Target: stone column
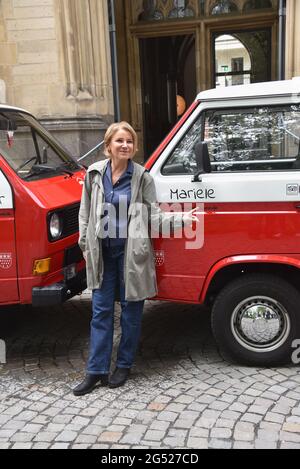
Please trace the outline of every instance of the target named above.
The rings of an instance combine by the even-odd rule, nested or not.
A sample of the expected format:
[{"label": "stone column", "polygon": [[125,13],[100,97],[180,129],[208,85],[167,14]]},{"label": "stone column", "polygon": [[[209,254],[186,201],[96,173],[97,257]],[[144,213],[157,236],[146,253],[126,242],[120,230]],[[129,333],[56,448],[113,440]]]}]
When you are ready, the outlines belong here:
[{"label": "stone column", "polygon": [[[77,154],[83,154],[100,141],[108,125],[113,119],[113,95],[108,16],[107,0],[54,0],[55,6],[58,35],[58,45],[61,81],[53,85],[51,91],[51,100],[56,104],[52,111],[54,115],[64,115],[67,109],[69,133],[74,129],[81,133]],[[58,125],[54,121],[53,126]]]},{"label": "stone column", "polygon": [[289,79],[296,76],[300,76],[300,0],[287,0],[287,23],[286,28],[287,32],[286,43],[286,78]]}]

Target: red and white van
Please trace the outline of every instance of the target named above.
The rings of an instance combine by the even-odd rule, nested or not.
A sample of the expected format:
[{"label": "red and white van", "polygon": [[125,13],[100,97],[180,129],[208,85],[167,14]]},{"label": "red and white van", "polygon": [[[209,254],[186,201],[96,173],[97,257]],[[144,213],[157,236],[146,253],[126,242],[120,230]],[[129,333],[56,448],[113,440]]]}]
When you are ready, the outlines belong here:
[{"label": "red and white van", "polygon": [[159,289],[158,299],[172,301],[212,305],[212,327],[216,340],[223,351],[243,362],[261,365],[270,365],[291,359],[294,341],[300,337],[300,78],[289,81],[263,83],[211,90],[202,93],[145,165],[155,179],[159,203],[176,203],[183,208],[184,203],[199,208],[198,219],[203,231],[203,245],[197,249],[187,249],[185,240],[174,237],[155,240]]},{"label": "red and white van", "polygon": [[67,152],[37,121],[33,116],[21,109],[0,105],[0,306],[15,304],[31,304],[35,306],[54,305],[59,304],[86,288],[85,263],[78,245],[78,213],[85,171],[70,156]]}]

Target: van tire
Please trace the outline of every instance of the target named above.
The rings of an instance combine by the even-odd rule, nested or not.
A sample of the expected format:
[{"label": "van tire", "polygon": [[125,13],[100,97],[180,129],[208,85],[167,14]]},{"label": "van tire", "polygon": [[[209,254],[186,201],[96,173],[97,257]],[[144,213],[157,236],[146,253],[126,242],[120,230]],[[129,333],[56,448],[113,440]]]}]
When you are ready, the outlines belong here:
[{"label": "van tire", "polygon": [[221,354],[224,358],[248,365],[263,366],[272,366],[291,362],[294,350],[292,345],[295,340],[300,338],[300,294],[294,287],[284,280],[273,275],[255,274],[249,274],[233,281],[222,290],[216,299],[212,309],[212,330]]}]

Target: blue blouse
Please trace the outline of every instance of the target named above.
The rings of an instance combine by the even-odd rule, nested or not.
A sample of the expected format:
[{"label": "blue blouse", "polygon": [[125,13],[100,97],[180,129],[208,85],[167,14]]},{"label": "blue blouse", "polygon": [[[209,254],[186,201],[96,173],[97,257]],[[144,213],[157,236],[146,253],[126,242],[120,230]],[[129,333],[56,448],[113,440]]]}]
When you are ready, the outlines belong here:
[{"label": "blue blouse", "polygon": [[103,246],[108,247],[124,246],[128,235],[128,211],[131,200],[131,184],[133,172],[133,164],[131,160],[129,160],[127,169],[116,183],[114,186],[112,182],[112,173],[111,162],[109,162],[103,178],[103,182],[105,197],[105,209],[102,217],[105,218]]}]

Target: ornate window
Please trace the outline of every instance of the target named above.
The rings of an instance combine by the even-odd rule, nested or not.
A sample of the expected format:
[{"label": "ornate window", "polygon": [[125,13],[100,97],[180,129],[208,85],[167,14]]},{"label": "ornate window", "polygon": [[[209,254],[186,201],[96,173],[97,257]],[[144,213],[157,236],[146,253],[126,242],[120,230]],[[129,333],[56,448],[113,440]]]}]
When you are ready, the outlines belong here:
[{"label": "ornate window", "polygon": [[139,19],[141,21],[162,20],[163,16],[162,12],[157,9],[157,1],[155,0],[144,0],[143,3],[143,12],[140,14]]},{"label": "ornate window", "polygon": [[189,8],[188,1],[182,0],[174,0],[173,5],[174,3],[174,7],[169,14],[169,18],[178,18],[191,17],[195,16],[193,9]]},{"label": "ornate window", "polygon": [[187,18],[196,16],[196,8],[197,0],[143,0],[143,10],[139,17],[139,21],[155,21],[172,19],[177,18]]},{"label": "ornate window", "polygon": [[240,14],[250,12],[255,10],[270,9],[276,10],[278,7],[278,0],[138,0],[137,5],[138,5],[137,12],[138,21],[166,21],[172,19],[187,19],[195,17],[207,17],[211,15],[219,15],[236,13],[240,12]]},{"label": "ornate window", "polygon": [[237,6],[233,1],[225,0],[218,0],[213,6],[211,10],[211,14],[213,15],[226,14],[238,11],[238,7]]},{"label": "ornate window", "polygon": [[243,10],[244,12],[248,11],[260,9],[271,9],[273,8],[272,1],[268,0],[247,0],[245,4]]}]

